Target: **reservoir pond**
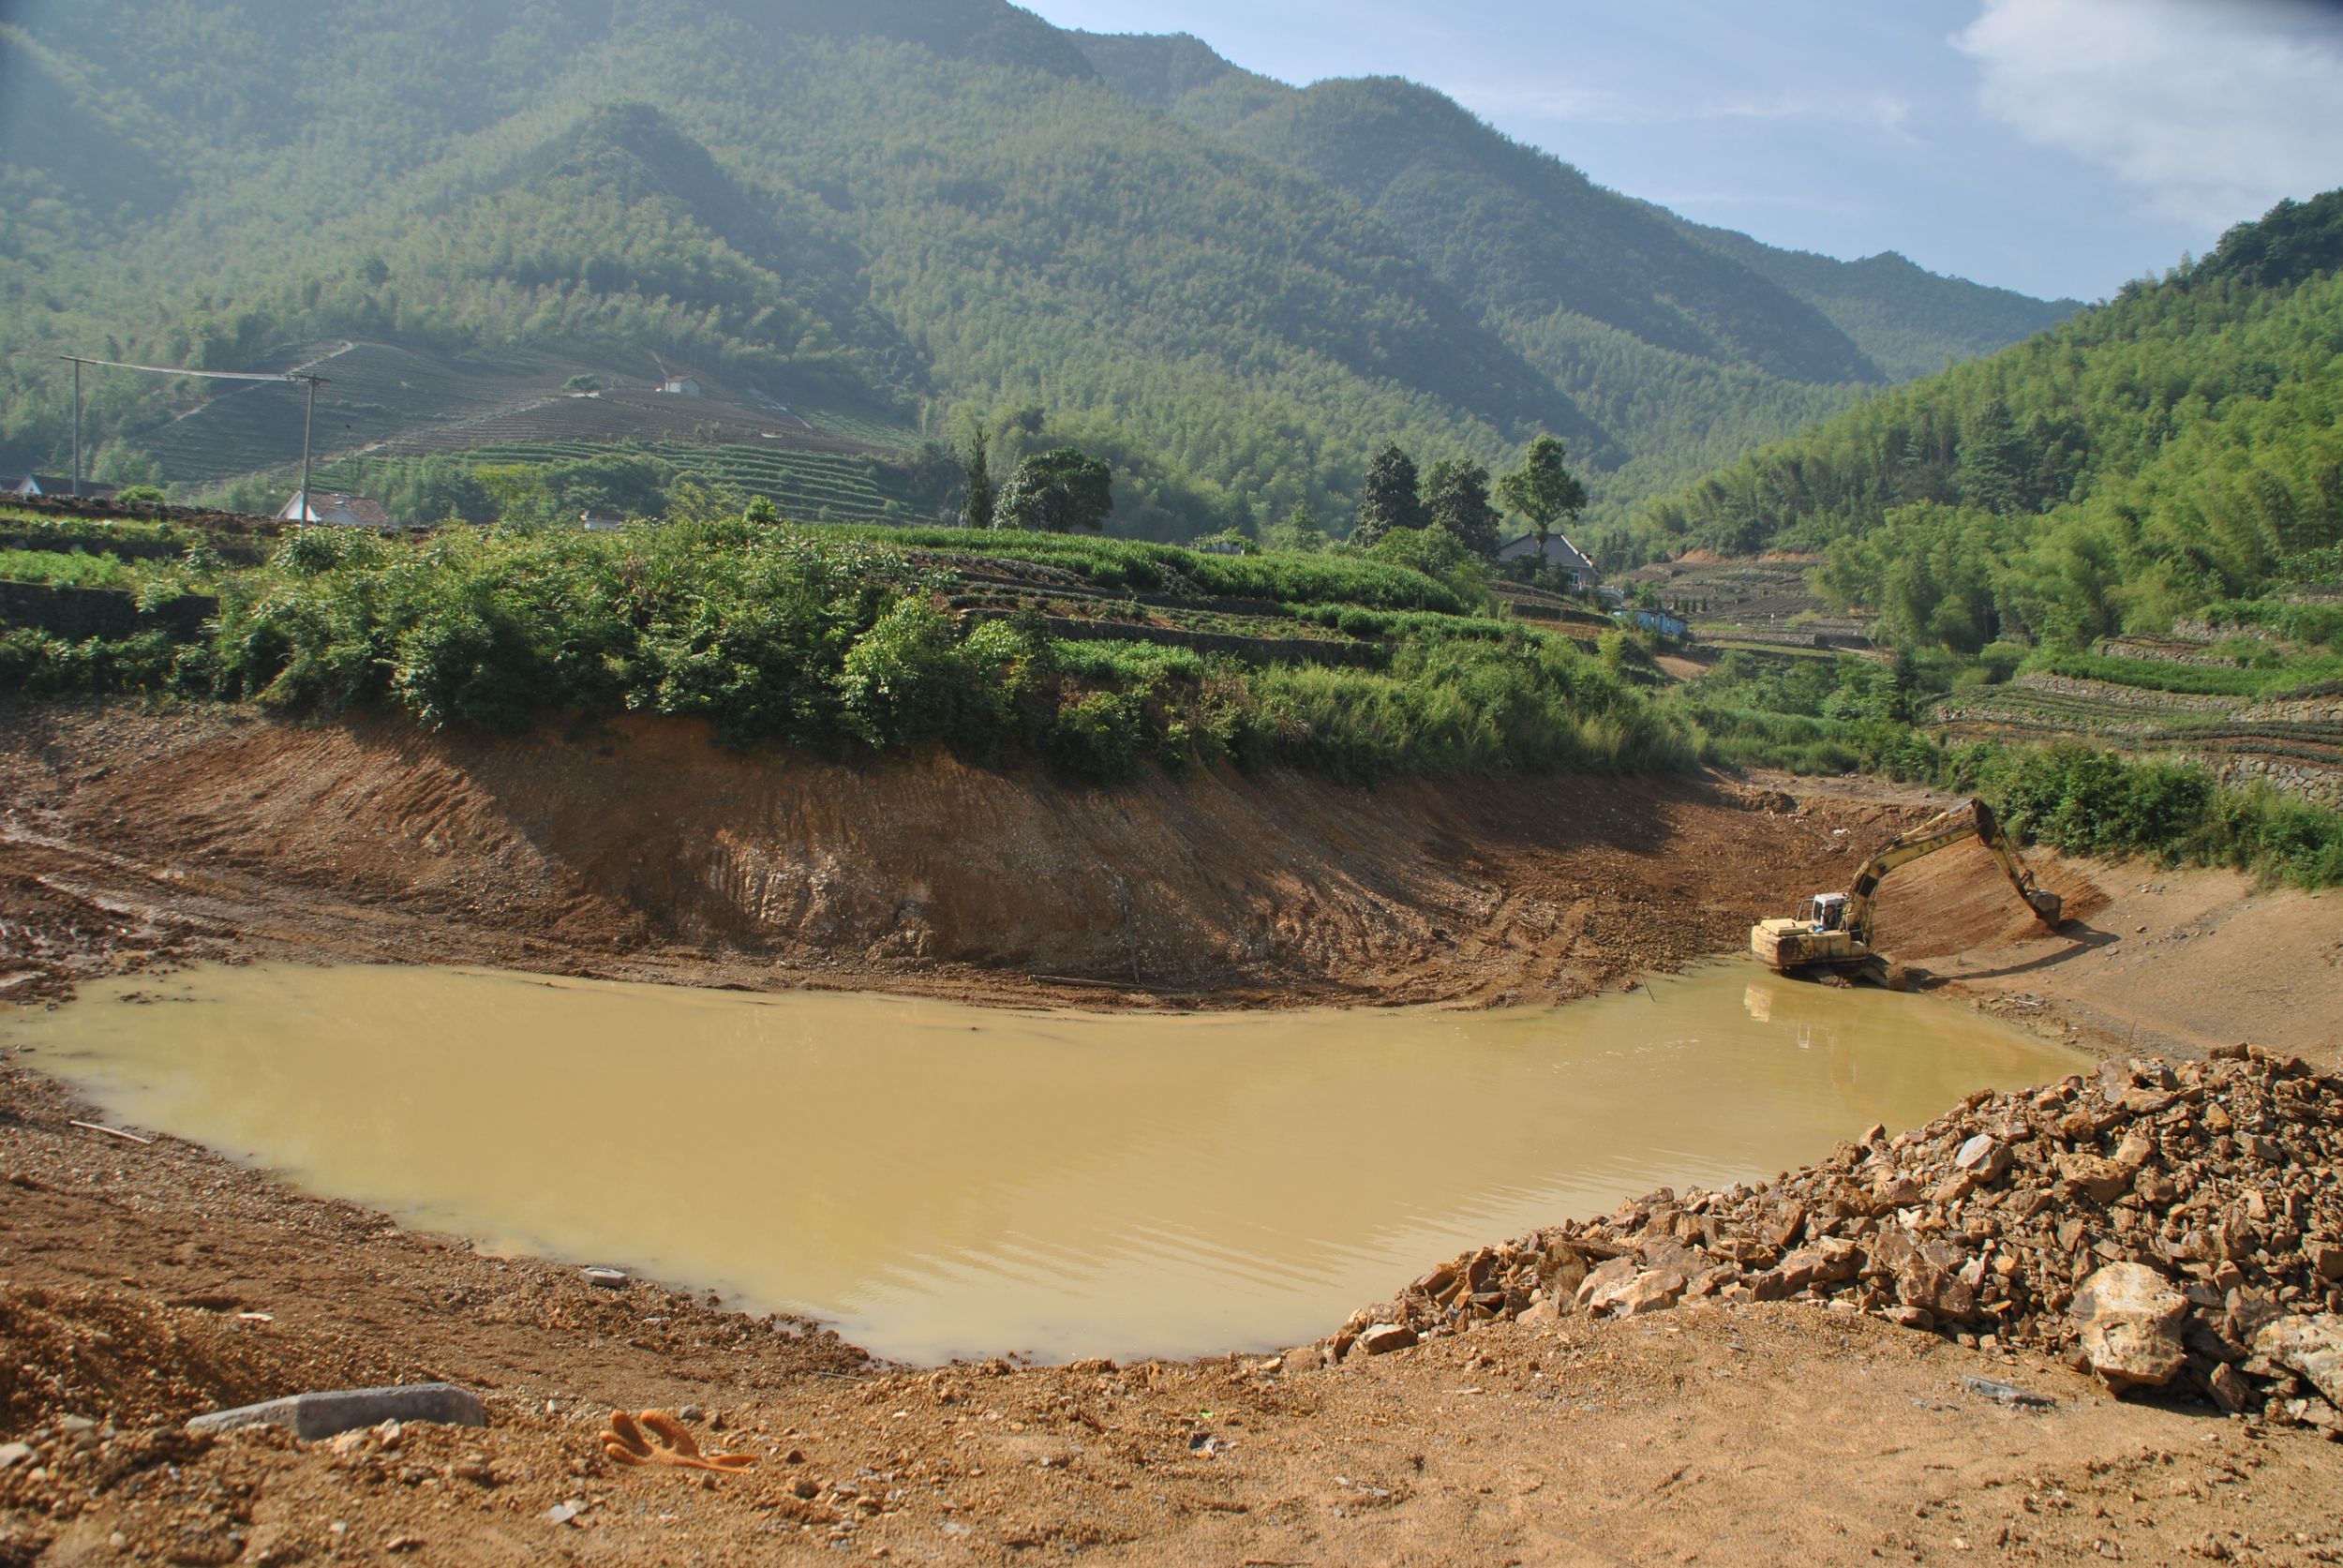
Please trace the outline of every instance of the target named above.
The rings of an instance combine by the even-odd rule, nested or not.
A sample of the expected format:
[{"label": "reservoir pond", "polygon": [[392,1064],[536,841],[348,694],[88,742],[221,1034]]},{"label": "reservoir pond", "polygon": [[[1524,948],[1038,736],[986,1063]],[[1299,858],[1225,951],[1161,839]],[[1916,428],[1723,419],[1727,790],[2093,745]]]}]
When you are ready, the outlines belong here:
[{"label": "reservoir pond", "polygon": [[493,1250],[612,1265],[754,1309],[805,1313],[880,1355],[917,1363],[1022,1351],[1044,1360],[1263,1350],[1313,1339],[1448,1256],[1649,1191],[1761,1179],[1817,1157],[1873,1122],[1915,1127],[1973,1090],[2048,1082],[2077,1068],[2077,1058],[2016,1028],[1944,1000],[1789,981],[1736,963],[1557,1008],[1112,1014],[992,1008],[869,994],[729,993],[423,967],[249,965],[94,983],[67,1007],[0,1019],[0,1041],[82,1088],[114,1120],[194,1139],[315,1193],[352,1199]]}]

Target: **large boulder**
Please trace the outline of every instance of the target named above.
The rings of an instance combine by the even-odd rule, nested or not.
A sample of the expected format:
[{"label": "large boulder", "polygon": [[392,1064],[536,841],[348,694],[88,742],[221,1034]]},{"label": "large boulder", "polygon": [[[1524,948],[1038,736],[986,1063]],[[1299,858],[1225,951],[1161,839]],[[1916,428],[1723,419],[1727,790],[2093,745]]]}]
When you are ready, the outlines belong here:
[{"label": "large boulder", "polygon": [[2114,1262],[2099,1268],[2087,1278],[2074,1297],[2070,1310],[2083,1353],[2092,1370],[2115,1390],[2168,1384],[2187,1364],[2181,1330],[2188,1304],[2186,1297],[2152,1267],[2135,1262]]},{"label": "large boulder", "polygon": [[1354,1344],[1354,1353],[1370,1357],[1414,1346],[1419,1340],[1414,1330],[1403,1324],[1375,1323],[1360,1333]]},{"label": "large boulder", "polygon": [[1597,1311],[1597,1300],[1604,1301],[1633,1281],[1640,1270],[1637,1261],[1630,1256],[1605,1260],[1584,1277],[1574,1293],[1574,1304],[1580,1310]]},{"label": "large boulder", "polygon": [[1955,1273],[1921,1255],[1907,1258],[1894,1272],[1896,1298],[1903,1306],[1926,1311],[1935,1320],[1956,1322],[1967,1322],[1976,1315],[1977,1306],[1974,1290]]},{"label": "large boulder", "polygon": [[1978,1185],[1992,1185],[2007,1172],[2014,1159],[2008,1147],[1989,1134],[1979,1133],[1963,1142],[1956,1152],[1954,1163],[1957,1169],[1971,1175]]},{"label": "large boulder", "polygon": [[2061,1180],[2070,1190],[2080,1192],[2100,1202],[2110,1202],[2133,1187],[2134,1172],[2112,1160],[2087,1152],[2060,1156],[2055,1164]]},{"label": "large boulder", "polygon": [[[1631,1270],[1622,1276],[1611,1272],[1607,1263],[1590,1275],[1582,1289],[1582,1303],[1591,1316],[1633,1317],[1672,1307],[1683,1295],[1689,1284],[1685,1275],[1675,1269]],[[1632,1262],[1624,1258],[1613,1262]]]},{"label": "large boulder", "polygon": [[2343,1317],[2326,1314],[2311,1317],[2286,1317],[2263,1325],[2252,1339],[2256,1354],[2300,1374],[2332,1403],[2343,1408]]},{"label": "large boulder", "polygon": [[1624,1287],[1597,1304],[1595,1313],[1619,1317],[1634,1317],[1672,1307],[1684,1294],[1689,1286],[1686,1277],[1676,1269],[1655,1269],[1643,1272]]}]

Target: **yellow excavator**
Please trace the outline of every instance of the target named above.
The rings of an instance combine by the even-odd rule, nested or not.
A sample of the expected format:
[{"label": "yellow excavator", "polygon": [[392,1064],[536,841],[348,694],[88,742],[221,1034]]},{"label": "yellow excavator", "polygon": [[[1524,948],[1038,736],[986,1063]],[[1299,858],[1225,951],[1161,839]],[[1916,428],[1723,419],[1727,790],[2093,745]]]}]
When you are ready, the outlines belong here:
[{"label": "yellow excavator", "polygon": [[1836,971],[1876,969],[1881,962],[1873,946],[1873,896],[1880,881],[1892,870],[1936,851],[1977,838],[1992,855],[2022,900],[2045,926],[2055,929],[2063,914],[2060,895],[2040,889],[1984,800],[1973,799],[1893,839],[1862,864],[1846,893],[1819,893],[1805,902],[1797,917],[1769,918],[1751,927],[1751,953],[1779,973],[1816,968]]}]

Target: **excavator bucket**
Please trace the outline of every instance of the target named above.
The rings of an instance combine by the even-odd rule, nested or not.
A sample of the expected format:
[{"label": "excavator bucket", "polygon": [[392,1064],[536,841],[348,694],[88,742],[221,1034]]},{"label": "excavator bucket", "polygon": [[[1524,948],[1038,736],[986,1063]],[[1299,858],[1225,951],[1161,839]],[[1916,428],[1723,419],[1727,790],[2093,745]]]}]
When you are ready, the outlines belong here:
[{"label": "excavator bucket", "polygon": [[2047,927],[2055,928],[2061,923],[2063,913],[2063,900],[2057,893],[2038,889],[2027,893],[2027,902],[2042,923]]}]

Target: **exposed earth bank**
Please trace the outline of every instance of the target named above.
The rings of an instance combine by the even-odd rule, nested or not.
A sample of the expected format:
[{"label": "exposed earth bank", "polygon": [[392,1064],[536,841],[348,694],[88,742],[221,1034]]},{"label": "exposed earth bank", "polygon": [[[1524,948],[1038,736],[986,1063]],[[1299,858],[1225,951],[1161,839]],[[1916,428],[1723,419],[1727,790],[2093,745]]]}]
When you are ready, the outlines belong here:
[{"label": "exposed earth bank", "polygon": [[704,985],[888,987],[988,998],[1072,989],[1093,1005],[1120,992],[1229,1005],[1503,1000],[1571,995],[1730,947],[1792,887],[1843,879],[1848,846],[1878,832],[1896,808],[1851,800],[1801,815],[1779,794],[1718,783],[1609,779],[1398,781],[1372,788],[1230,770],[1097,789],[970,767],[945,755],[861,769],[773,753],[723,751],[698,724],[653,720],[510,739],[425,735],[401,723],[291,725],[217,707],[150,716],[132,709],[19,707],[0,714],[0,868],[16,921],[7,962],[64,978],[143,953],[455,962]]},{"label": "exposed earth bank", "polygon": [[[1231,1563],[1952,1561],[2327,1562],[2343,1554],[2343,1450],[2315,1433],[2165,1395],[2119,1400],[2041,1349],[1975,1345],[1816,1301],[1708,1300],[1629,1319],[1500,1322],[1325,1367],[1258,1357],[1135,1366],[883,1368],[811,1325],[747,1317],[642,1283],[603,1292],[556,1264],[495,1258],[283,1187],[170,1137],[142,1144],[72,1125],[89,1111],[26,1066],[0,1068],[0,1561],[749,1561],[793,1556],[996,1562],[1083,1558]],[[366,727],[297,728],[231,713],[37,709],[0,713],[0,995],[37,1000],[101,970],[192,958],[431,959],[707,984],[823,984],[1141,1006],[1566,996],[1741,944],[1748,920],[1845,880],[1863,851],[1939,802],[1878,786],[1558,780],[1349,787],[1226,775],[1085,792],[935,761],[870,771],[720,753],[676,725],[488,743]],[[1884,940],[1916,973],[2099,1050],[2192,1056],[2246,1039],[2332,1068],[2343,1012],[2343,907],[2332,895],[2257,894],[2232,875],[2052,862],[2041,869],[2080,918],[2058,936],[2032,930],[1984,856],[1958,850],[1891,878],[1880,912]],[[492,1423],[299,1444],[277,1433],[189,1440],[176,1424],[197,1411],[297,1391],[434,1377],[482,1389]],[[611,1407],[691,1406],[701,1441],[756,1459],[738,1477],[611,1466],[595,1438]],[[1974,1375],[2055,1400],[2016,1408],[1963,1384]],[[2333,1168],[2287,1173],[2284,1189],[2331,1193]],[[1839,1180],[1824,1152],[1784,1192]]]}]

